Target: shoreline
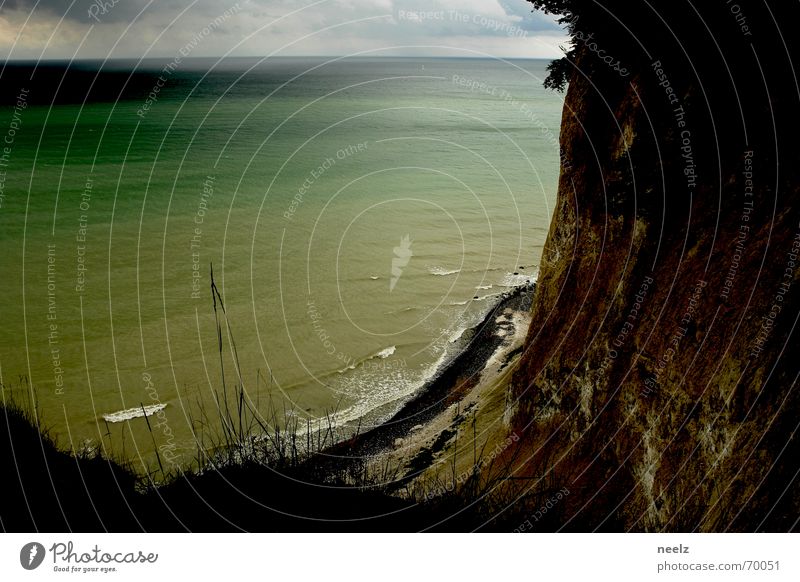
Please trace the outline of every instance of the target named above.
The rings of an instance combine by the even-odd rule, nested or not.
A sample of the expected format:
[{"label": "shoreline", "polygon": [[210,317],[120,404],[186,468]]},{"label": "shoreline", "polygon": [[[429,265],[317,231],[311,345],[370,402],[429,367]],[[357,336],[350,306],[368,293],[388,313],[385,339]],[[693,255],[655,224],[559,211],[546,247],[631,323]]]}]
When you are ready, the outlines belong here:
[{"label": "shoreline", "polygon": [[[445,450],[450,439],[458,434],[458,427],[464,420],[464,413],[477,414],[481,406],[481,396],[507,378],[520,352],[528,329],[530,307],[536,283],[532,282],[507,291],[478,324],[466,330],[460,339],[462,346],[449,361],[444,363],[432,378],[396,412],[385,421],[363,433],[359,433],[333,445],[321,453],[323,465],[344,465],[365,460],[385,462],[392,461],[403,472],[397,485],[419,476],[434,465],[434,457]],[[321,462],[319,458],[310,461]]]}]

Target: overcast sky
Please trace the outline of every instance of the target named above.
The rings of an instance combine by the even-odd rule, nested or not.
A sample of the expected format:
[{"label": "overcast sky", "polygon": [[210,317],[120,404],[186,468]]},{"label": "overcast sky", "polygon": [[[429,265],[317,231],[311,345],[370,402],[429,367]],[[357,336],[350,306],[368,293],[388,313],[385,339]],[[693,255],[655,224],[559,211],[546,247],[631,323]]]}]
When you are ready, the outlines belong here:
[{"label": "overcast sky", "polygon": [[241,56],[286,55],[339,55],[365,51],[386,55],[443,55],[519,57],[558,57],[568,38],[552,17],[533,12],[525,0],[44,0],[0,0],[0,59],[139,57],[173,57],[182,50],[193,56],[217,56],[228,54]]}]

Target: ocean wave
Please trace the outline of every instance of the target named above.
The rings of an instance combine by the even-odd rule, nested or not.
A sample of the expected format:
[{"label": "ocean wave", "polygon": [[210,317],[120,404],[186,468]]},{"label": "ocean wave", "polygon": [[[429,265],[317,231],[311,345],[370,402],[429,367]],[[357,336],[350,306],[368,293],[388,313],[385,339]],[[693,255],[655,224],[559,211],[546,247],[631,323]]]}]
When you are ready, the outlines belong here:
[{"label": "ocean wave", "polygon": [[101,415],[105,421],[115,423],[146,416],[150,416],[166,408],[167,404],[162,403],[143,407],[141,406],[106,414]]},{"label": "ocean wave", "polygon": [[396,346],[391,346],[376,353],[374,357],[384,359],[389,357],[394,354],[396,350]]},{"label": "ocean wave", "polygon": [[438,276],[447,276],[459,273],[461,272],[461,269],[449,270],[443,267],[439,266],[429,266],[428,270],[430,274]]},{"label": "ocean wave", "polygon": [[475,301],[481,301],[492,298],[501,297],[505,295],[504,293],[493,293],[495,294],[490,294],[482,296],[476,296],[472,299]]},{"label": "ocean wave", "polygon": [[492,288],[494,286],[490,284],[487,285],[480,285],[475,287],[476,290],[487,290]]},{"label": "ocean wave", "polygon": [[463,306],[467,304],[468,302],[468,300],[464,300],[466,301],[457,301],[449,303],[448,305],[453,306]]},{"label": "ocean wave", "polygon": [[452,346],[440,345],[433,362],[421,368],[409,368],[405,365],[387,370],[380,369],[364,375],[357,373],[342,378],[345,385],[344,391],[354,398],[355,403],[341,411],[335,419],[340,422],[365,421],[366,425],[375,426],[387,421],[400,409],[404,403],[432,380],[446,363],[451,354]]},{"label": "ocean wave", "polygon": [[400,313],[404,313],[417,310],[419,309],[419,307],[410,306],[400,309],[387,311],[382,314],[387,315],[392,315]]},{"label": "ocean wave", "polygon": [[352,360],[352,364],[336,371],[340,374],[342,374],[355,369],[362,364],[373,359],[386,359],[393,355],[396,351],[396,346],[393,345],[383,349],[365,358],[358,360]]},{"label": "ocean wave", "polygon": [[501,281],[499,285],[506,287],[517,287],[526,285],[530,283],[535,280],[535,277],[527,274],[517,273],[507,273]]},{"label": "ocean wave", "polygon": [[468,328],[467,327],[463,327],[458,329],[451,334],[448,339],[448,343],[451,344],[456,342],[461,339],[461,338]]}]

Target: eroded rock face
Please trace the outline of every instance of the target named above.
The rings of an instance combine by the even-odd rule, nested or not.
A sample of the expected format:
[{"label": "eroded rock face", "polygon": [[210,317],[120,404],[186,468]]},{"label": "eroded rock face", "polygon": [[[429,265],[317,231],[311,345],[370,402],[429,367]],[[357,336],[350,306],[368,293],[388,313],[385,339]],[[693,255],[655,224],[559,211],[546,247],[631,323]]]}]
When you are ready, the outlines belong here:
[{"label": "eroded rock face", "polygon": [[[797,324],[800,304],[800,222],[798,122],[800,95],[790,57],[800,61],[800,52],[787,27],[798,20],[797,8],[786,3],[742,3],[737,14],[724,1],[693,9],[681,2],[652,2],[633,9],[621,2],[601,2],[608,12],[569,1],[579,40],[594,32],[591,43],[579,42],[566,99],[561,131],[562,167],[557,206],[543,257],[525,352],[514,381],[515,431],[526,436],[519,471],[531,492],[545,482],[570,488],[556,527],[679,531],[786,530],[796,527],[800,506],[796,477],[800,462],[796,429],[799,422]],[[622,62],[628,75],[609,65],[603,54]]]}]

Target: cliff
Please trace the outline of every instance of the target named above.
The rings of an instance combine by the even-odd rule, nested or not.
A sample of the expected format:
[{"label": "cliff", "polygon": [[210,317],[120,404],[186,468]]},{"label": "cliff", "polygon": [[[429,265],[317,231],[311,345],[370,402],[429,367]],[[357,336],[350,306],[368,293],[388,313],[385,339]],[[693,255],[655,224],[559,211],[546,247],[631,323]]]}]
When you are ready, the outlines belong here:
[{"label": "cliff", "polygon": [[705,5],[660,1],[639,2],[531,2],[538,7],[567,15],[575,46],[566,60],[554,64],[552,84],[568,79],[561,132],[562,164],[557,205],[543,256],[524,355],[513,385],[513,429],[525,439],[516,474],[528,494],[545,484],[570,488],[550,528],[572,530],[716,531],[785,531],[796,528],[800,507],[797,482],[800,454],[797,437],[798,385],[797,323],[800,301],[800,220],[797,131],[798,81],[792,62],[800,53],[788,25],[799,20],[797,2],[712,2]]}]

